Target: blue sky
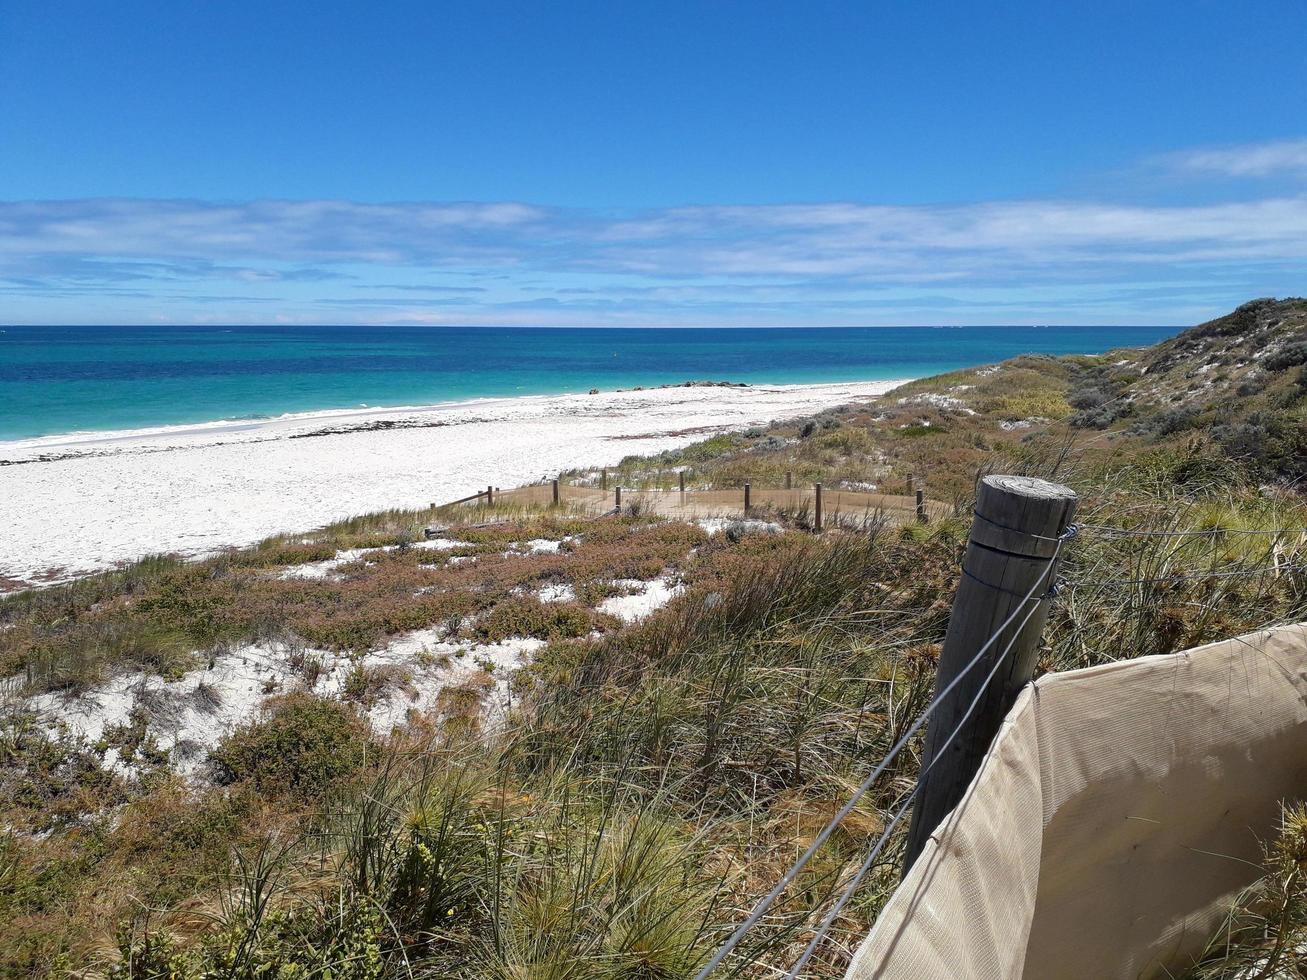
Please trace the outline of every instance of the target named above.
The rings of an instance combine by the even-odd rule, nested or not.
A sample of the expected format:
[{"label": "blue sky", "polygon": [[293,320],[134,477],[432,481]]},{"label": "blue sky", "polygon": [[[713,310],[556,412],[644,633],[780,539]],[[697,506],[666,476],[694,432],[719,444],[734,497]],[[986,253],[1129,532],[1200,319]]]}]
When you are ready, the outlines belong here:
[{"label": "blue sky", "polygon": [[1191,323],[1255,296],[1307,294],[1307,8],[1298,0],[1235,3],[382,3],[0,2],[0,323],[279,322],[605,324]]}]

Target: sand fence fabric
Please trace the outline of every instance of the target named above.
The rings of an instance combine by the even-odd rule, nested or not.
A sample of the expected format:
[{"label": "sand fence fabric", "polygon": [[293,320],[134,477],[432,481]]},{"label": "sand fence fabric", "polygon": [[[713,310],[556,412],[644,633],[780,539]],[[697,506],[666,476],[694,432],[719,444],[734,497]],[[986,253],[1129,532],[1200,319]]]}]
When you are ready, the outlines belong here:
[{"label": "sand fence fabric", "polygon": [[[743,512],[743,488],[721,489],[649,490],[622,488],[623,506],[637,502],[650,513],[681,518],[741,516]],[[913,497],[826,488],[823,494],[823,508],[828,522],[869,519],[881,515],[896,522],[915,519],[915,501]],[[753,508],[797,509],[814,506],[815,492],[810,488],[783,489],[755,487],[750,491]],[[607,490],[563,484],[559,486],[561,503],[597,514],[612,509],[615,503],[615,486]],[[549,504],[552,499],[552,486],[546,483],[505,490],[497,494],[497,500],[531,506]],[[952,507],[929,499],[925,504],[928,516],[935,519],[952,515]]]},{"label": "sand fence fabric", "polygon": [[937,830],[855,955],[847,976],[856,980],[876,978],[1148,978],[1182,976],[1219,926],[1240,891],[1260,876],[1261,843],[1276,835],[1280,800],[1307,797],[1307,623],[1265,631],[1179,653],[1046,676],[1023,690],[962,802]]}]

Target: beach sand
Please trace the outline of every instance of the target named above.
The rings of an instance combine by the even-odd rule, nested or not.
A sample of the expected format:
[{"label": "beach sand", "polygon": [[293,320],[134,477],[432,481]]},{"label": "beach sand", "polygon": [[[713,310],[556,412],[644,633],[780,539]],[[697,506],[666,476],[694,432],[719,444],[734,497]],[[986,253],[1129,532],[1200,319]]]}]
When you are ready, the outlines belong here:
[{"label": "beach sand", "polygon": [[0,591],[53,583],[164,551],[194,556],[252,543],[275,533],[305,531],[349,516],[391,508],[417,508],[462,497],[491,484],[507,488],[551,476],[562,469],[616,464],[623,457],[675,448],[723,431],[760,425],[879,395],[903,381],[737,387],[673,387],[592,394],[493,399],[413,408],[309,413],[270,420],[214,423],[127,432],[74,435],[1,443],[0,498],[5,502],[0,531]]}]

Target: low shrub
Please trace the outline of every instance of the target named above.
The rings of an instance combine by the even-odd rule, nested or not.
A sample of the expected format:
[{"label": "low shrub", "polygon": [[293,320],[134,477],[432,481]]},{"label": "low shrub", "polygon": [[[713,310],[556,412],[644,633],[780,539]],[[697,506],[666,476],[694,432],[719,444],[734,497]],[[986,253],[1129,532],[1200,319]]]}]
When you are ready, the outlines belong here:
[{"label": "low shrub", "polygon": [[255,980],[328,977],[338,980],[381,980],[386,974],[382,940],[386,933],[381,912],[365,901],[345,901],[316,907],[305,902],[290,910],[242,907],[220,933],[205,938],[198,948],[186,949],[166,931],[125,929],[119,936],[120,961],[110,969],[107,980],[205,980],[214,976]]},{"label": "low shrub", "polygon": [[39,832],[78,823],[108,807],[120,804],[126,799],[126,788],[118,777],[102,768],[94,751],[52,735],[29,713],[11,713],[0,722],[0,798],[6,802],[8,824]]},{"label": "low shrub", "polygon": [[1197,410],[1189,406],[1161,411],[1139,418],[1130,429],[1131,434],[1159,439],[1191,429],[1199,424],[1202,414]]},{"label": "low shrub", "polygon": [[1111,400],[1113,396],[1100,388],[1084,388],[1073,391],[1067,396],[1067,401],[1073,408],[1082,409],[1091,409],[1096,408]]},{"label": "low shrub", "polygon": [[1307,425],[1291,413],[1265,413],[1252,413],[1243,421],[1215,426],[1211,432],[1227,455],[1242,461],[1253,476],[1260,479],[1298,480],[1307,477]]},{"label": "low shrub", "polygon": [[352,707],[336,700],[297,691],[271,701],[262,718],[239,728],[221,742],[209,758],[217,783],[224,785],[248,781],[262,794],[286,794],[303,799],[315,798],[357,771],[367,758],[370,736],[367,727]]},{"label": "low shrub", "polygon": [[589,609],[574,603],[543,603],[533,596],[514,596],[496,605],[475,624],[473,632],[477,639],[487,642],[498,642],[512,638],[530,637],[545,640],[572,638],[586,635],[602,623],[602,619]]},{"label": "low shrub", "polygon": [[1307,340],[1287,344],[1275,353],[1267,356],[1263,362],[1266,369],[1273,372],[1285,370],[1300,365],[1307,364]]}]

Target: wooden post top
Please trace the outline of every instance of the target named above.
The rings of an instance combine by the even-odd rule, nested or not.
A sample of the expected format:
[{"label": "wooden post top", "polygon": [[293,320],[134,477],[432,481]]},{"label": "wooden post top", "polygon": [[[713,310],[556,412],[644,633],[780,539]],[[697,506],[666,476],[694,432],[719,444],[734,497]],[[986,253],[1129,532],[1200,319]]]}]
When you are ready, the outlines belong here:
[{"label": "wooden post top", "polygon": [[1063,485],[1029,476],[991,475],[981,479],[977,494],[971,540],[987,548],[1021,556],[1048,558],[1056,552],[1058,538],[1075,512],[1078,497],[1074,491]]}]

